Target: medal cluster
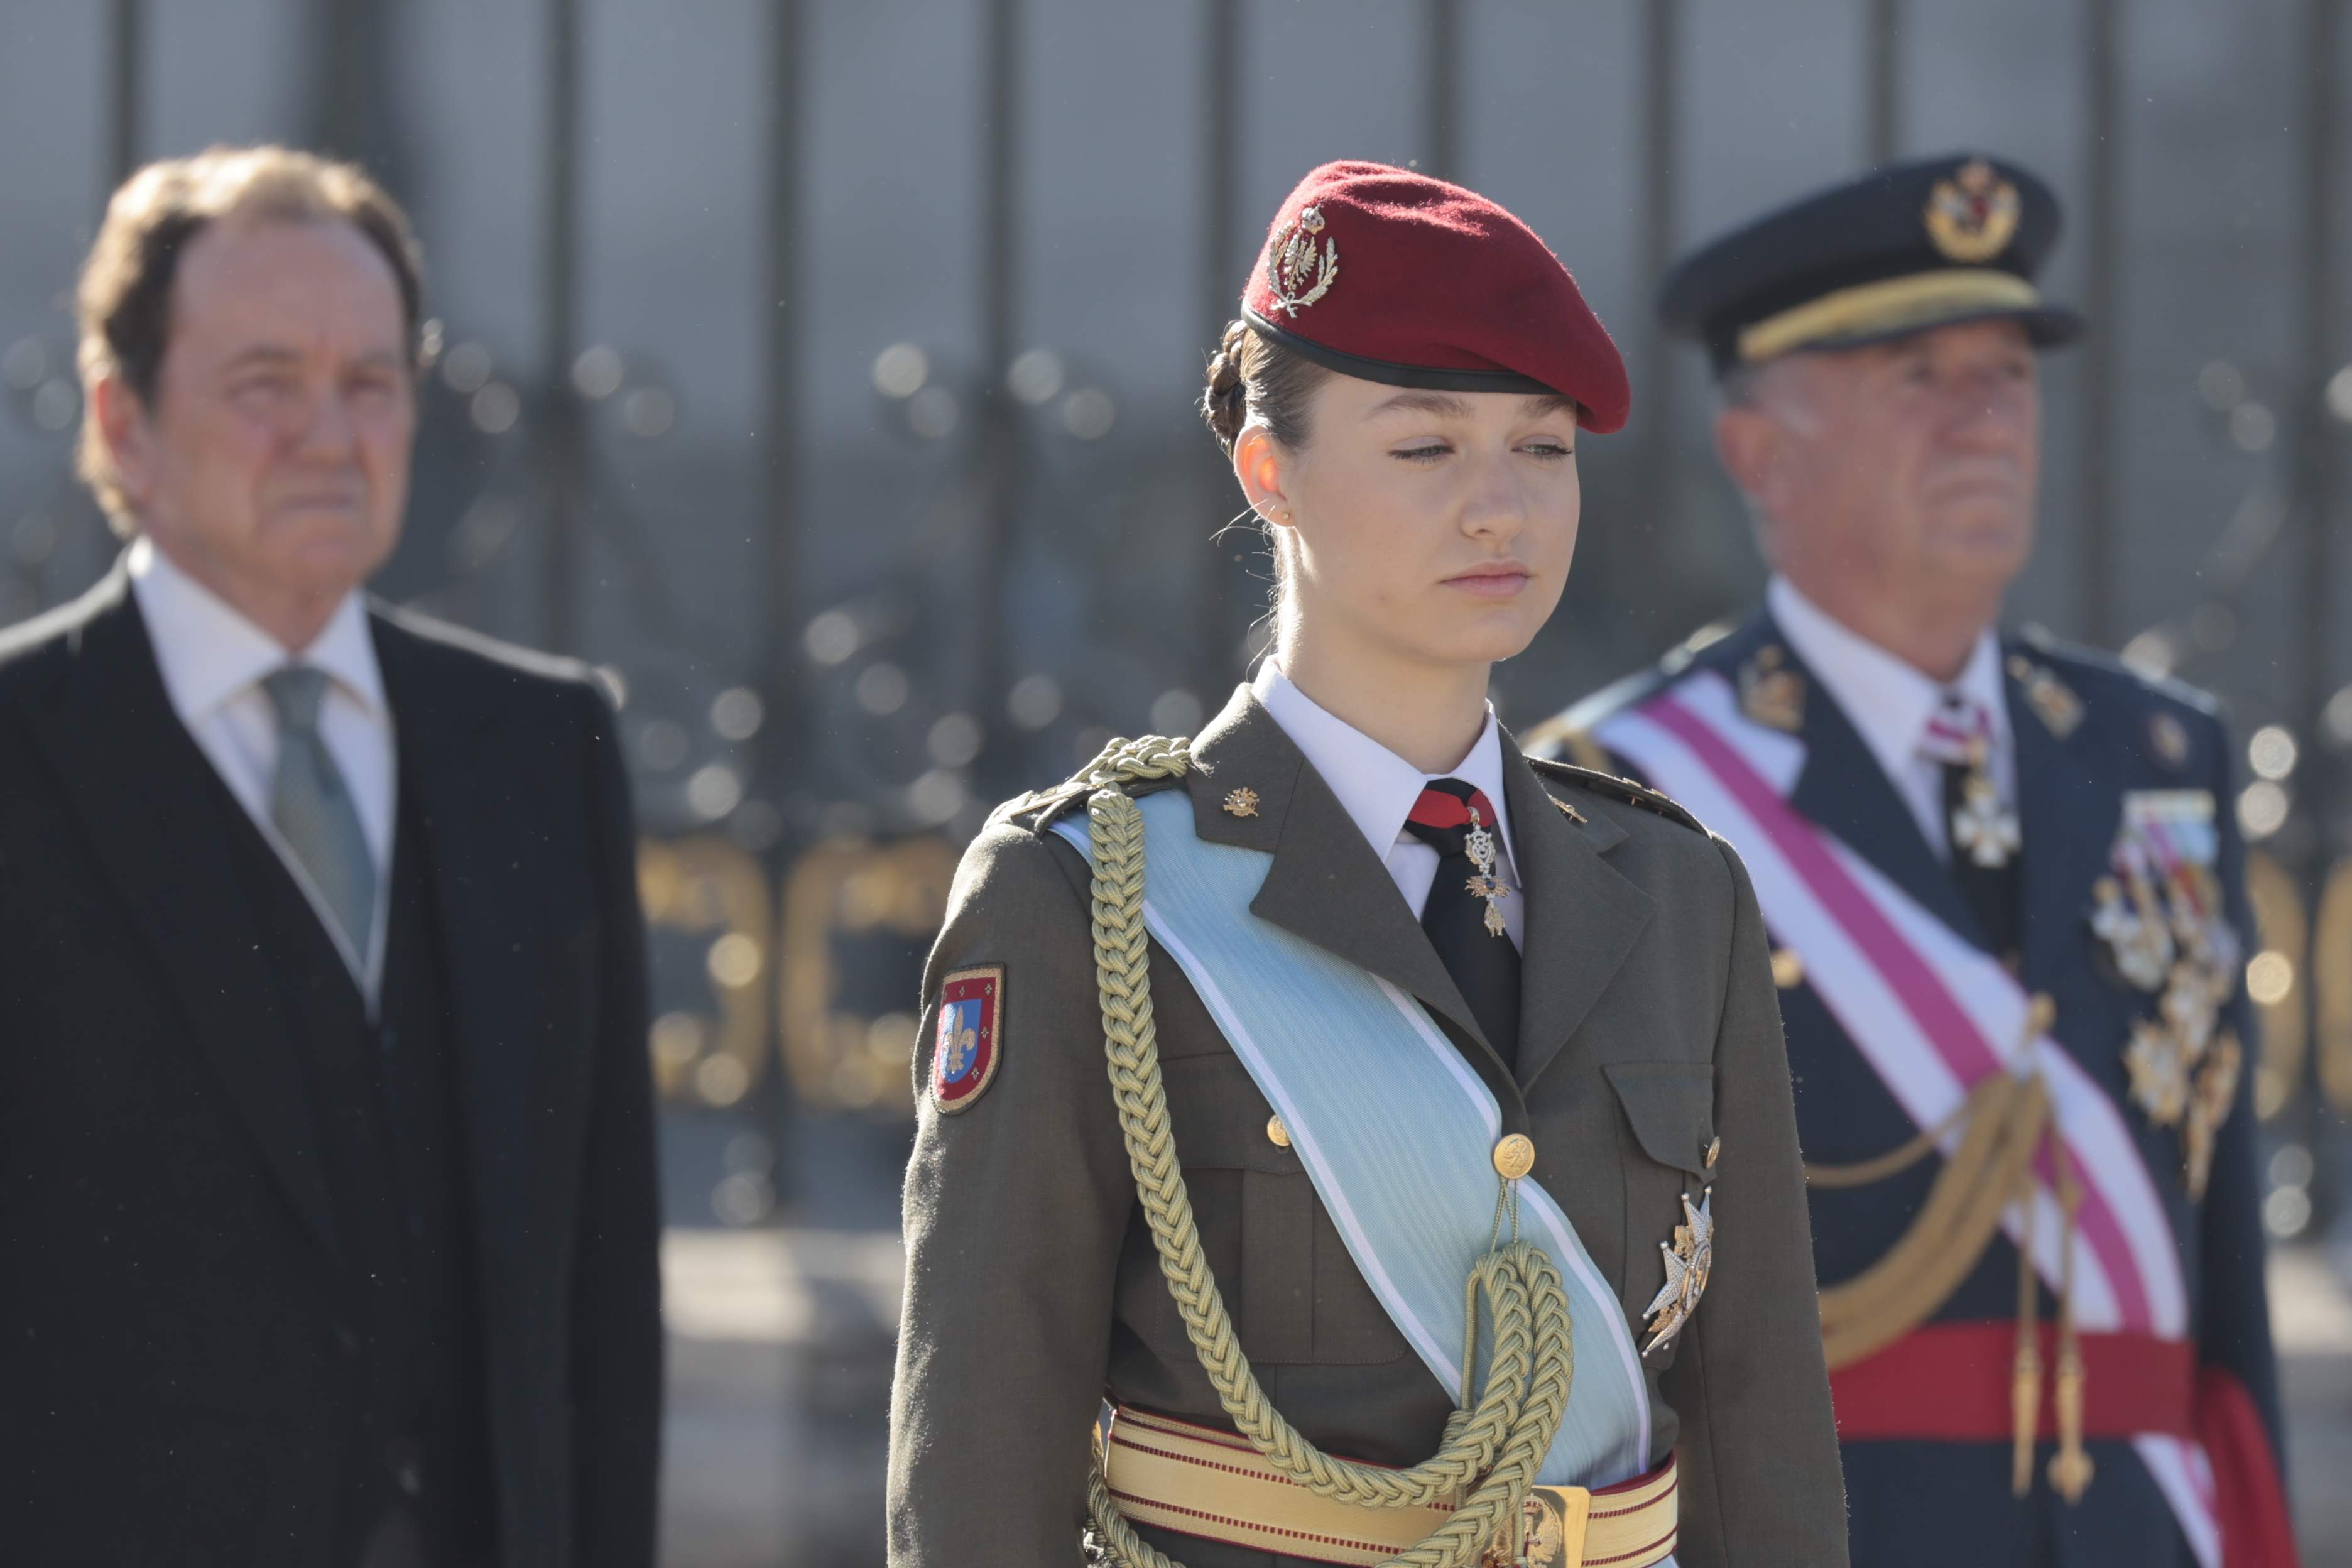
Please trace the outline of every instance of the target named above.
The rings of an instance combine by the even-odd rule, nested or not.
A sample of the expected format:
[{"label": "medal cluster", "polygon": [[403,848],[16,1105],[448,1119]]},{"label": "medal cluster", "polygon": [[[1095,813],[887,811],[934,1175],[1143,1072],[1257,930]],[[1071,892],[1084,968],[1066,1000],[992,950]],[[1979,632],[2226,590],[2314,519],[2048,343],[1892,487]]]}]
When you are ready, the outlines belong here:
[{"label": "medal cluster", "polygon": [[1496,842],[1493,834],[1482,822],[1476,806],[1468,807],[1469,828],[1465,836],[1465,852],[1473,864],[1475,874],[1465,884],[1466,890],[1485,902],[1483,924],[1489,936],[1503,937],[1507,930],[1500,902],[1510,895],[1511,889],[1497,875]]},{"label": "medal cluster", "polygon": [[2229,1114],[2243,1063],[2242,1046],[2220,1017],[2234,993],[2243,956],[2239,938],[2227,921],[2214,864],[2213,797],[2203,791],[2167,791],[2127,795],[2123,826],[2111,857],[2112,874],[2095,883],[2091,925],[2125,982],[2158,998],[2154,1015],[2136,1020],[2125,1053],[2132,1099],[2156,1125],[2179,1129],[2185,1184],[2192,1201],[2201,1199],[2209,1179],[2216,1134]]}]

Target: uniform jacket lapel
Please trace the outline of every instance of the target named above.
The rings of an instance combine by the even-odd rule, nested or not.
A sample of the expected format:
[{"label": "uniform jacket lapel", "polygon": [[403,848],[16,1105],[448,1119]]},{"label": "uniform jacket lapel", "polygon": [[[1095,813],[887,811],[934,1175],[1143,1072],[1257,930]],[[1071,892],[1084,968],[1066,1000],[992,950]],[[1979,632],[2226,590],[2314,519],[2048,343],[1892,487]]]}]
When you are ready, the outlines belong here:
[{"label": "uniform jacket lapel", "polygon": [[2047,987],[2059,969],[2079,960],[2079,932],[2095,880],[2105,869],[2120,811],[2126,747],[2100,731],[2101,714],[2088,713],[2063,738],[2035,711],[2014,671],[2018,660],[2032,658],[2031,648],[2004,647],[2004,686],[2015,750],[2016,775],[2022,843],[2023,952],[2028,988]]},{"label": "uniform jacket lapel", "polygon": [[[1253,913],[1404,989],[1477,1043],[1499,1075],[1501,1068],[1460,992],[1372,847],[1303,753],[1244,686],[1196,741],[1188,782],[1201,839],[1260,850],[1274,857],[1265,880],[1251,907]],[[1258,795],[1255,815],[1238,817],[1223,808],[1229,792],[1244,786]]]},{"label": "uniform jacket lapel", "polygon": [[1527,1089],[1555,1058],[1638,942],[1654,910],[1651,898],[1606,862],[1603,853],[1624,837],[1622,830],[1596,815],[1581,826],[1569,821],[1507,733],[1503,740],[1505,784],[1515,858],[1527,903],[1523,935],[1522,993],[1517,1079]]},{"label": "uniform jacket lapel", "polygon": [[120,563],[84,600],[87,612],[68,676],[41,702],[31,704],[34,728],[88,830],[94,851],[154,952],[194,1037],[271,1173],[302,1222],[330,1247],[333,1238],[330,1207],[290,1039],[270,999],[276,984],[212,805],[211,765],[170,704],[124,566]]}]

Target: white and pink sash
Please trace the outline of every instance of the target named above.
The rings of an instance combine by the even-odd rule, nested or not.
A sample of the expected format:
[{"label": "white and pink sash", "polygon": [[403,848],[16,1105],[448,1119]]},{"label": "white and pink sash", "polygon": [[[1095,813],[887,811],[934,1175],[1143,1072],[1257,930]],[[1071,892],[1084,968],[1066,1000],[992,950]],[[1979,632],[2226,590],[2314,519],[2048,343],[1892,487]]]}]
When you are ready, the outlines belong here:
[{"label": "white and pink sash", "polygon": [[[2086,1332],[2137,1332],[2178,1342],[2189,1334],[2189,1308],[2182,1265],[2166,1205],[2118,1104],[2053,1037],[2027,1038],[2031,997],[1998,961],[1956,932],[1846,844],[1801,816],[1788,801],[1806,759],[1801,740],[1746,720],[1729,681],[1704,670],[1602,721],[1594,737],[1730,841],[1743,857],[1773,940],[1801,955],[1808,982],[1868,1064],[1919,1128],[1943,1124],[1978,1081],[1996,1071],[2041,1074],[2083,1190],[2074,1250],[2075,1321]],[[2177,1436],[2145,1434],[2132,1439],[2204,1568],[2219,1568],[2221,1552],[2211,1469],[2200,1445]],[[2060,1279],[2063,1227],[2047,1153],[2037,1163],[2032,1262],[2054,1289]],[[2008,1234],[2022,1247],[2027,1230],[2012,1212]],[[1941,1141],[1948,1155],[1959,1140],[1957,1129]]]}]

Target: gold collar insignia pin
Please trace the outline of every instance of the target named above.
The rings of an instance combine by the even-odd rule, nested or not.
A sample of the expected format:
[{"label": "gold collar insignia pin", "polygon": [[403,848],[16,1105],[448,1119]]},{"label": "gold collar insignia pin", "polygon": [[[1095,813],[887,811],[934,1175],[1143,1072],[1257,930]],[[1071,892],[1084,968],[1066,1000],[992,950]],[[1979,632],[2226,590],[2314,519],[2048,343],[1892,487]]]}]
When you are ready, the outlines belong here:
[{"label": "gold collar insignia pin", "polygon": [[1758,651],[1740,671],[1738,681],[1742,713],[1752,721],[1787,733],[1801,730],[1806,684],[1799,672],[1786,667],[1784,651],[1776,645],[1769,645]]},{"label": "gold collar insignia pin", "polygon": [[2085,710],[2081,698],[2051,670],[2021,656],[2012,656],[2008,662],[2009,674],[2020,684],[2029,707],[2055,738],[2066,740],[2083,721]]},{"label": "gold collar insignia pin", "polygon": [[1223,808],[1229,815],[1242,819],[1257,816],[1260,796],[1246,785],[1231,790],[1223,798]]}]

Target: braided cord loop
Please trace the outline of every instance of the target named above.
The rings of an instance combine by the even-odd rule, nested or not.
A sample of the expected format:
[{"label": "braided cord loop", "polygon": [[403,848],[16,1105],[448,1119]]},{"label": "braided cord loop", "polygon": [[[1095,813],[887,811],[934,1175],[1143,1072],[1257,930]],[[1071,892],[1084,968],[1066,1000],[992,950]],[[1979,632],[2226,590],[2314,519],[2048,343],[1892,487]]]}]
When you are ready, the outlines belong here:
[{"label": "braided cord loop", "polygon": [[[1473,1405],[1466,1386],[1437,1455],[1406,1470],[1361,1465],[1326,1455],[1275,1411],[1243,1352],[1222,1295],[1204,1258],[1178,1157],[1160,1068],[1144,924],[1144,826],[1140,811],[1124,785],[1183,774],[1190,766],[1189,745],[1181,739],[1148,737],[1111,743],[1085,771],[1093,858],[1092,930],[1108,1073],[1136,1185],[1168,1285],[1199,1359],[1239,1434],[1293,1482],[1322,1497],[1370,1508],[1431,1507],[1462,1500],[1442,1528],[1382,1568],[1466,1568],[1481,1560],[1517,1520],[1564,1415],[1573,1367],[1569,1306],[1559,1270],[1544,1252],[1517,1238],[1516,1204],[1498,1202],[1496,1243],[1475,1266],[1465,1286],[1470,1307],[1464,1361],[1465,1383],[1473,1374],[1481,1294],[1492,1316],[1495,1342],[1486,1388]],[[1110,1497],[1098,1459],[1089,1482],[1089,1507],[1098,1537],[1114,1562],[1134,1568],[1181,1568],[1138,1535]],[[1513,1215],[1511,1238],[1500,1237],[1505,1212]]]}]

